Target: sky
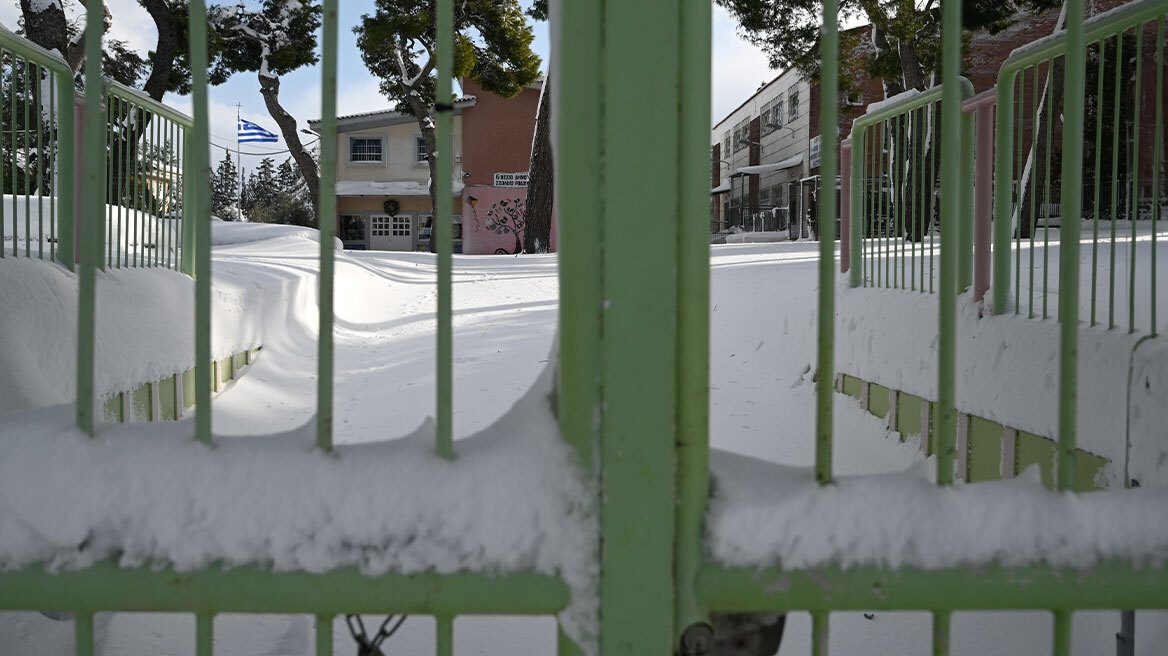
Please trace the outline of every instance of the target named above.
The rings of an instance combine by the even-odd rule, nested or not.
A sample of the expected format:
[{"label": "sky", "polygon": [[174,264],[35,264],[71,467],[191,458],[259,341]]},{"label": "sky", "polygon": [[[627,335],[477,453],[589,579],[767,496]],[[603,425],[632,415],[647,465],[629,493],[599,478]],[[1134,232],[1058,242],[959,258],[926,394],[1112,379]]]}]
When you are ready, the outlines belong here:
[{"label": "sky", "polygon": [[[748,97],[762,84],[774,78],[778,72],[770,70],[762,52],[737,36],[735,22],[722,8],[714,7],[713,14],[711,124],[715,124]],[[378,80],[364,67],[352,30],[362,15],[373,11],[373,0],[343,0],[340,4],[340,41],[338,67],[338,115],[346,115],[387,109],[390,103],[379,93]],[[234,150],[237,103],[241,116],[276,133],[280,132],[265,108],[255,73],[239,73],[222,85],[210,89],[210,122],[212,137],[212,163],[218,163],[224,156],[224,145]],[[319,118],[321,94],[320,69],[306,67],[282,77],[280,102],[305,128],[309,119]],[[154,47],[157,37],[152,20],[136,0],[105,0],[114,18],[109,36],[126,41],[130,46],[144,54]],[[19,0],[0,0],[0,23],[14,31],[20,14]],[[278,163],[288,157],[282,138],[279,144],[244,144],[244,152],[271,153]],[[549,48],[547,23],[534,23],[534,49],[546,63]],[[192,111],[189,97],[168,94],[163,101],[188,114]],[[262,157],[243,157],[244,168],[251,169]],[[81,12],[78,2],[67,2],[73,11]],[[312,139],[311,135],[300,135],[306,140]]]}]

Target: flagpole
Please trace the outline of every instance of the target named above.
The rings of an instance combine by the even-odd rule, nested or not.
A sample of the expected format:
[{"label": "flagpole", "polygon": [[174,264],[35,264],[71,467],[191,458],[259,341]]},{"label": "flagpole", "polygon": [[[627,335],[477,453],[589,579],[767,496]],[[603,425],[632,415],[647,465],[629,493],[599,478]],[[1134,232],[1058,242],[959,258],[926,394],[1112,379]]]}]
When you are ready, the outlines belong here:
[{"label": "flagpole", "polygon": [[241,159],[239,135],[239,124],[241,117],[241,103],[237,103],[237,128],[236,132],[237,148],[237,168],[239,172],[239,183],[237,193],[237,210],[239,213],[239,220],[243,222],[242,199],[242,193],[244,181],[243,172],[241,164]]}]

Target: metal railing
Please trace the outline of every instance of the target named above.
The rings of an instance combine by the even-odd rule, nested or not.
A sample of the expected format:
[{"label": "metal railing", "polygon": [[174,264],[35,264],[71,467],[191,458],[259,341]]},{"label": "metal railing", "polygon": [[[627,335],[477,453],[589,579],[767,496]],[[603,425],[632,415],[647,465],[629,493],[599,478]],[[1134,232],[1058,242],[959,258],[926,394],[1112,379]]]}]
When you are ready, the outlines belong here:
[{"label": "metal railing", "polygon": [[[1165,19],[1168,4],[1160,0],[1141,0],[1084,23],[1084,44],[1076,49],[1069,30],[1014,53],[1002,66],[997,83],[995,153],[994,311],[1046,319],[1054,314],[1053,294],[1072,299],[1089,324],[1154,335],[1158,334],[1156,273],[1159,220],[1167,197],[1163,167],[1165,131],[1164,118]],[[1058,106],[1085,113],[1083,135],[1072,145],[1084,155],[1069,162],[1065,150],[1059,159],[1059,137],[1066,145],[1065,124],[1059,122]],[[1080,249],[1089,248],[1090,283],[1080,299],[1078,280],[1065,277],[1077,272]],[[1086,60],[1080,75],[1072,75],[1071,52]],[[1089,231],[1090,242],[1080,245],[1081,230]],[[1074,271],[1061,269],[1070,262]]]},{"label": "metal railing", "polygon": [[106,265],[110,267],[160,267],[182,270],[182,233],[184,202],[184,158],[187,133],[192,124],[191,118],[164,105],[135,90],[111,81],[106,81],[106,136],[107,220],[101,224],[107,232],[102,239],[106,245]]},{"label": "metal railing", "polygon": [[[5,81],[0,117],[3,170],[2,255],[57,260],[72,270],[79,259],[74,247],[79,234],[75,213],[78,197],[74,182],[78,177],[76,151],[77,118],[84,120],[86,108],[78,103],[72,71],[60,57],[0,27],[0,76]],[[104,249],[100,267],[164,267],[182,271],[182,219],[184,204],[184,142],[192,119],[134,90],[103,78],[100,82],[103,101],[99,111],[103,117],[105,194],[101,201],[105,211],[97,226]]]},{"label": "metal railing", "polygon": [[[943,234],[949,219],[954,219],[951,229],[960,231],[959,267],[962,286],[972,274],[972,257],[966,250],[973,240],[967,237],[972,225],[972,180],[967,173],[961,176],[961,212],[959,217],[944,216],[940,196],[942,86],[937,86],[873,108],[853,122],[851,136],[844,148],[847,159],[843,176],[848,180],[848,268],[851,286],[880,287],[935,292],[938,233]],[[959,146],[961,170],[972,171],[972,121],[963,116]],[[973,95],[972,83],[961,77],[958,82],[962,102]]]},{"label": "metal railing", "polygon": [[0,137],[2,141],[3,185],[2,212],[0,216],[0,257],[8,256],[60,260],[72,269],[74,261],[73,198],[74,162],[74,88],[72,71],[62,58],[0,27],[0,77],[3,81],[3,95],[0,107]]},{"label": "metal railing", "polygon": [[[558,35],[555,75],[572,83],[557,86],[560,235],[560,325],[555,408],[562,438],[574,450],[584,476],[594,483],[603,551],[596,554],[598,637],[589,653],[667,655],[680,645],[694,654],[709,648],[709,611],[812,611],[812,653],[827,654],[828,613],[845,609],[924,610],[933,614],[933,654],[947,655],[954,609],[1054,608],[1056,656],[1070,653],[1070,612],[1075,608],[1168,607],[1168,574],[1162,567],[1124,561],[1095,563],[1088,572],[1035,563],[1009,567],[984,562],[930,571],[903,567],[730,568],[708,560],[703,545],[709,488],[709,341],[708,152],[711,12],[707,0],[554,2],[552,33]],[[62,574],[32,567],[0,573],[0,608],[74,610],[79,656],[93,656],[95,612],[152,609],[196,614],[196,654],[211,656],[215,614],[230,612],[310,613],[316,616],[316,654],[333,654],[333,617],[342,612],[434,614],[439,655],[453,652],[453,619],[458,613],[552,614],[570,602],[562,580],[525,571],[363,575],[353,570],[273,572],[257,564],[231,569],[212,567],[190,572],[107,563]],[[937,483],[952,485],[957,446],[953,393],[959,238],[970,142],[963,112],[961,0],[943,4],[943,86],[927,102],[939,101],[939,131],[945,147],[940,155],[940,243],[936,288],[940,311]],[[185,204],[194,246],[182,254],[195,269],[196,439],[210,446],[210,244],[206,2],[191,0],[189,21],[194,117],[184,154],[191,183]],[[107,136],[99,71],[87,70],[80,282],[77,426],[93,434],[93,308],[97,269],[104,250],[100,229],[108,182],[103,170]],[[835,310],[834,220],[825,220],[820,241],[815,435],[815,476],[818,486],[832,486]],[[438,275],[436,455],[458,465],[451,433],[451,230],[441,221],[436,231]],[[321,221],[317,441],[323,467],[333,447],[333,220]],[[321,213],[335,216],[337,0],[323,1]],[[452,63],[452,0],[437,1],[438,98],[449,97]],[[449,214],[452,130],[450,111],[438,111],[438,214]],[[838,1],[824,1],[821,78],[835,81],[839,72]],[[1083,1],[1068,0],[1068,77],[1082,82]],[[1069,490],[1074,481],[1074,412],[1060,428],[1059,489]],[[87,60],[99,61],[102,2],[88,6]],[[836,132],[825,130],[820,175],[833,181],[839,165]],[[821,88],[820,125],[838,124],[838,88],[832,83]],[[853,275],[861,269],[860,252],[894,271],[866,245],[859,220],[851,223]],[[657,243],[652,249],[626,237],[631,216]],[[1082,131],[1082,113],[1071,110],[1062,129],[1072,144]],[[821,197],[819,216],[836,218],[836,194]],[[557,647],[562,655],[584,653],[561,631]],[[1064,181],[1062,207],[1074,215],[1069,189],[1079,182]],[[852,208],[860,210],[864,195],[859,185],[849,188]],[[1082,154],[1064,144],[1064,171]],[[918,279],[895,274],[895,286]],[[1060,401],[1074,410],[1074,394]]]}]

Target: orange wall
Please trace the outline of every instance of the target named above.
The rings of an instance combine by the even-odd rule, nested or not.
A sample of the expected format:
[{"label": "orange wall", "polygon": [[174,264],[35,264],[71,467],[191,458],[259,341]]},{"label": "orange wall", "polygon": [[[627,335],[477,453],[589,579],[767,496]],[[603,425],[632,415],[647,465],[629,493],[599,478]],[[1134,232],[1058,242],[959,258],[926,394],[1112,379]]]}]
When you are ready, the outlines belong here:
[{"label": "orange wall", "polygon": [[506,99],[484,90],[474,81],[464,78],[462,84],[464,94],[476,96],[476,105],[462,110],[463,141],[462,148],[462,170],[470,175],[464,181],[467,186],[493,186],[495,172],[527,172],[530,167],[530,155],[540,94],[539,89],[526,88],[514,98]]}]

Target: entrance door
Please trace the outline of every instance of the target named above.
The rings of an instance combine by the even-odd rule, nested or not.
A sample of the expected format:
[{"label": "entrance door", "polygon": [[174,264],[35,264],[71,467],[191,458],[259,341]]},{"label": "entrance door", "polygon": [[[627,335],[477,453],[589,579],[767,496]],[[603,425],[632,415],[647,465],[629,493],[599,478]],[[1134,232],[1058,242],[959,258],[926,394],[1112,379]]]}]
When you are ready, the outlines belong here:
[{"label": "entrance door", "polygon": [[377,250],[412,250],[412,215],[406,214],[398,214],[392,217],[387,214],[372,214],[370,218],[370,249]]}]

